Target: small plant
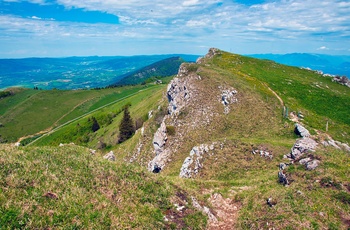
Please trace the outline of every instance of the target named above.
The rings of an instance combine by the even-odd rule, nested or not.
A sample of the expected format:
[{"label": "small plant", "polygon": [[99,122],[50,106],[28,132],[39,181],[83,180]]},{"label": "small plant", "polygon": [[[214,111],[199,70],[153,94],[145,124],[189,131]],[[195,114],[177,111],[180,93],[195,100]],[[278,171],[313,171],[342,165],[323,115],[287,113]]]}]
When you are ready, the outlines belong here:
[{"label": "small plant", "polygon": [[346,192],[342,191],[338,193],[339,194],[334,195],[335,198],[346,204],[350,204],[350,194]]},{"label": "small plant", "polygon": [[166,130],[168,135],[173,136],[175,135],[175,127],[173,126],[166,126]]}]

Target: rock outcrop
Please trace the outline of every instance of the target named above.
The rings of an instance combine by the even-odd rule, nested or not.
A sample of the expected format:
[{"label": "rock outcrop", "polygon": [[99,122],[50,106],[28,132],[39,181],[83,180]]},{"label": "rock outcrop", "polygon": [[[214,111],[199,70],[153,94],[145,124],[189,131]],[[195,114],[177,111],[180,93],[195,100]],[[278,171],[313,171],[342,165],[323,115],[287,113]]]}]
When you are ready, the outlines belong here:
[{"label": "rock outcrop", "polygon": [[205,154],[214,154],[213,152],[216,143],[214,143],[210,145],[202,144],[199,146],[194,146],[190,152],[190,156],[185,159],[180,170],[180,172],[179,176],[182,178],[190,178],[196,175],[200,170],[203,167],[202,162],[204,153]]},{"label": "rock outcrop", "polygon": [[238,102],[238,99],[236,97],[237,91],[233,89],[223,89],[223,87],[219,87],[219,88],[221,91],[221,95],[220,100],[221,102],[224,106],[224,113],[227,114],[230,112],[230,108],[229,105],[234,103]]},{"label": "rock outcrop", "polygon": [[316,147],[317,147],[317,142],[310,138],[306,137],[307,138],[298,139],[295,143],[291,149],[291,152],[284,157],[288,158],[293,161],[295,160],[299,160],[303,154],[310,152],[314,152]]},{"label": "rock outcrop", "polygon": [[332,139],[328,139],[330,140],[326,140],[321,143],[326,147],[331,146],[335,148],[340,150],[343,149],[346,151],[350,152],[350,146],[348,144],[339,142],[340,141],[336,141]]},{"label": "rock outcrop", "polygon": [[[188,89],[187,82],[186,78],[181,78],[177,77],[172,80],[168,86],[167,93],[168,103],[169,101],[168,111],[171,116],[178,115],[179,111],[186,105],[186,103],[190,98],[190,93]],[[182,76],[181,75],[186,73],[188,71],[187,70],[183,64],[180,68],[178,76]]]},{"label": "rock outcrop", "polygon": [[304,127],[300,124],[296,123],[298,124],[295,124],[295,128],[294,132],[298,135],[302,137],[309,137],[310,135],[309,131]]}]

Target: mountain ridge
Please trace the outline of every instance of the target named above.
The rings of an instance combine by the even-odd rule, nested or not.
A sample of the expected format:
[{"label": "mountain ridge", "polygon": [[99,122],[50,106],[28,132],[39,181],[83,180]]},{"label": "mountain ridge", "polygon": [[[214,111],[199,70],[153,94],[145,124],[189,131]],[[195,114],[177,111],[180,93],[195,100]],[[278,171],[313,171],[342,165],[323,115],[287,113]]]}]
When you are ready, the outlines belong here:
[{"label": "mountain ridge", "polygon": [[[60,202],[62,197],[74,197],[73,193],[60,189],[59,183],[66,180],[64,175],[76,172],[80,176],[83,171],[77,171],[92,165],[89,161],[100,162],[107,167],[95,171],[106,177],[93,174],[92,178],[98,185],[93,192],[97,197],[85,212],[94,216],[94,208],[105,204],[107,213],[103,216],[107,227],[124,226],[132,228],[132,222],[136,219],[136,228],[144,223],[143,212],[147,212],[145,226],[160,228],[238,229],[298,229],[303,228],[348,229],[350,207],[349,154],[349,103],[350,94],[349,89],[316,72],[230,53],[213,48],[202,58],[195,63],[182,63],[176,77],[157,85],[150,83],[132,96],[87,115],[28,146],[12,148],[10,156],[25,156],[24,152],[46,156],[43,165],[47,159],[55,159],[51,165],[68,171],[61,175],[48,166],[47,172],[49,187],[37,183],[29,184],[34,174],[27,172],[23,182],[16,180],[12,184],[7,170],[2,171],[7,183],[0,183],[5,192],[4,199],[16,201],[20,199],[15,191],[23,191],[27,194],[22,203],[11,202],[12,209],[2,205],[0,210],[8,216],[28,203],[36,202],[46,209],[40,214],[23,211],[32,221],[24,222],[27,227],[46,227],[61,223],[64,227],[73,226],[72,222],[83,228],[96,227],[87,215],[70,215],[65,218],[48,218],[43,222],[39,222],[47,209],[53,211],[51,215],[55,217],[61,214]],[[117,144],[118,129],[122,116],[122,108],[127,105],[134,120],[141,123],[134,136],[121,144]],[[110,211],[113,205],[131,209],[134,214],[130,220],[124,215],[117,219],[116,214]],[[25,165],[22,158],[6,157],[4,145],[0,161],[7,165]],[[36,194],[57,197],[55,202],[47,204],[45,199],[36,201]],[[101,125],[99,130],[91,131],[91,116]],[[78,183],[80,189],[90,196],[89,184]],[[113,184],[122,185],[123,190],[107,190]],[[76,157],[74,169],[70,160],[64,160],[66,153],[69,158]],[[107,173],[115,165],[123,170],[113,168],[118,174]],[[102,156],[116,161],[103,163]],[[124,87],[100,90],[122,91]],[[157,183],[161,188],[154,197],[152,191],[157,189]],[[24,220],[19,213],[13,219]],[[50,193],[44,192],[51,187]],[[80,181],[79,176],[73,181]]]}]

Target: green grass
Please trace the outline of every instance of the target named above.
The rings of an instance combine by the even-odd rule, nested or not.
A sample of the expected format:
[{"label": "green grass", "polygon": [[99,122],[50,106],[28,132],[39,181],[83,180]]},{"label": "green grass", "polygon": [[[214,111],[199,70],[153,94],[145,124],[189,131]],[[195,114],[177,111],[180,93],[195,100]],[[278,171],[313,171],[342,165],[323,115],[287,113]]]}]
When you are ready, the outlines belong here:
[{"label": "green grass", "polygon": [[48,228],[71,229],[125,229],[129,228],[144,229],[161,229],[171,225],[177,226],[178,222],[182,222],[182,227],[187,228],[191,226],[203,226],[203,215],[199,215],[189,206],[186,215],[179,219],[177,223],[163,221],[167,210],[175,209],[170,199],[182,190],[163,177],[156,176],[139,167],[121,162],[109,162],[103,159],[101,155],[91,155],[87,149],[76,146],[68,146],[57,148],[46,147],[17,149],[6,145],[0,145],[0,229],[7,229],[19,228],[24,229],[41,229]]},{"label": "green grass", "polygon": [[75,90],[71,91],[57,90],[42,91],[32,90],[24,90],[17,93],[13,96],[0,100],[0,106],[2,114],[1,121],[4,127],[0,127],[0,132],[3,139],[14,143],[19,137],[30,135],[49,128],[57,126],[102,106],[146,88],[148,86],[136,86],[134,87],[127,87],[98,90]]},{"label": "green grass", "polygon": [[[103,140],[103,142],[110,146],[115,146],[118,140],[119,126],[122,116],[121,112],[124,105],[129,104],[131,105],[130,110],[131,115],[134,121],[137,119],[144,119],[145,115],[147,118],[148,112],[152,109],[156,109],[156,102],[159,100],[160,96],[164,90],[165,85],[160,85],[146,88],[142,91],[134,95],[93,113],[79,119],[70,124],[59,129],[53,133],[43,137],[34,144],[39,145],[58,145],[61,143],[68,143],[73,142],[77,144],[92,147],[96,147],[98,140]],[[101,129],[96,132],[92,132],[91,125],[87,119],[92,116],[94,116],[100,125]]]}]

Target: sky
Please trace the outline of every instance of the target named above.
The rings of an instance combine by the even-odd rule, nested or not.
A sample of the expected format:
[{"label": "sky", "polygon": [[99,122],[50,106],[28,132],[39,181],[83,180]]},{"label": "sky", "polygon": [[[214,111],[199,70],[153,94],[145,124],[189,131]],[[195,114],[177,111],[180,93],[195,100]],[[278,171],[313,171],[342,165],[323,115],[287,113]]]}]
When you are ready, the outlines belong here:
[{"label": "sky", "polygon": [[350,55],[350,0],[190,0],[0,0],[0,58],[44,57],[91,56],[124,56],[146,54],[205,54],[211,46],[236,54],[285,53],[316,53],[338,55]]}]

